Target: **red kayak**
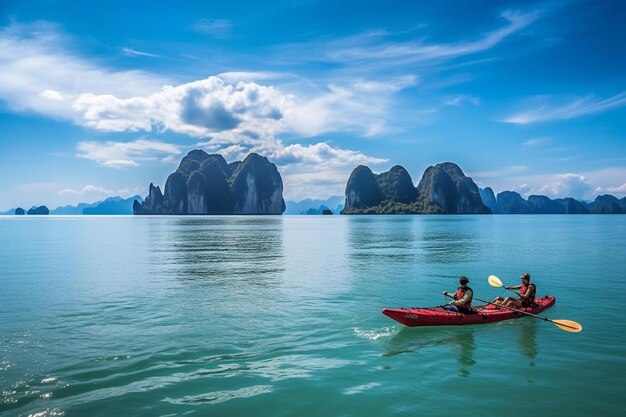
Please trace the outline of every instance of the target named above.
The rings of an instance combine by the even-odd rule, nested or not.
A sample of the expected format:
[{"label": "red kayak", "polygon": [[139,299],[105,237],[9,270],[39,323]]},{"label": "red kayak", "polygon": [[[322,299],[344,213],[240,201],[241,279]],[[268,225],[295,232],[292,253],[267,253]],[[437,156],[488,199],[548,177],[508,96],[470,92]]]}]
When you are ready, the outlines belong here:
[{"label": "red kayak", "polygon": [[[514,311],[490,304],[475,307],[475,313],[471,314],[466,314],[448,311],[440,307],[416,308],[403,308],[397,309],[383,308],[382,313],[396,321],[410,327],[423,326],[464,325],[489,323],[518,318],[526,315]],[[555,297],[551,296],[544,297],[535,299],[535,306],[526,308],[520,308],[519,310],[527,313],[536,314],[552,306],[555,302]]]}]

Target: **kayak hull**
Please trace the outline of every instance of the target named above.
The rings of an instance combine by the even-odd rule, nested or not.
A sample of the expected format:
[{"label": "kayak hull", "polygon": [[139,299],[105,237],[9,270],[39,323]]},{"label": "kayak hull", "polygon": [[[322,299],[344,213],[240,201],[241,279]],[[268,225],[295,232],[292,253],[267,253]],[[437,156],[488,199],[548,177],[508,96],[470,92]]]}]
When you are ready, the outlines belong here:
[{"label": "kayak hull", "polygon": [[[441,307],[417,308],[399,308],[401,309],[383,308],[382,313],[394,320],[409,327],[426,326],[463,325],[482,324],[489,323],[518,318],[525,316],[524,314],[503,308],[497,308],[492,305],[476,307],[476,313],[472,314],[459,313],[445,310]],[[552,296],[547,296],[535,299],[536,306],[525,308],[521,308],[518,310],[528,313],[537,314],[550,307],[555,303],[556,299]]]}]

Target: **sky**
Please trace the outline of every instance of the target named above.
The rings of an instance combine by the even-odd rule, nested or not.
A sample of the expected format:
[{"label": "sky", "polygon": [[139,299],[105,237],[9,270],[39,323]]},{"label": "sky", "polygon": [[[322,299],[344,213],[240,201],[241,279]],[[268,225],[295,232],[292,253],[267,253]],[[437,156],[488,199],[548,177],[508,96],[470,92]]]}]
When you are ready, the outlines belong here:
[{"label": "sky", "polygon": [[591,200],[601,193],[626,197],[626,21],[625,1],[442,1],[434,2],[378,1],[243,1],[213,2],[0,0],[0,188],[0,210],[44,204],[49,207],[101,200],[109,196],[146,195],[151,182],[162,186],[187,151],[199,149],[224,155],[228,161],[240,160],[255,151],[276,164],[283,178],[285,199],[323,198],[343,194],[350,172],[361,163],[380,173],[398,164],[406,167],[416,185],[427,166],[449,161],[457,163],[479,186],[530,194]]}]

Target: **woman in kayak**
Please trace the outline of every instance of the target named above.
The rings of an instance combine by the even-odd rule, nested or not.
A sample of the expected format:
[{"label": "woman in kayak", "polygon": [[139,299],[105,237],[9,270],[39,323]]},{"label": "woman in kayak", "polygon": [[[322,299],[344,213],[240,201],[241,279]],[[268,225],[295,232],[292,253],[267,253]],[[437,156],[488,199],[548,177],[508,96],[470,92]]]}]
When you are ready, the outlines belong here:
[{"label": "woman in kayak", "polygon": [[[535,298],[536,292],[536,287],[534,283],[530,281],[530,274],[526,272],[521,275],[522,284],[515,286],[505,286],[504,289],[515,290],[519,290],[519,298],[517,299],[510,297],[505,298],[501,303],[503,306],[508,306],[517,308],[526,307],[530,307],[534,305]],[[501,304],[497,302],[496,302],[496,304]]]},{"label": "woman in kayak", "polygon": [[466,276],[461,276],[459,281],[460,285],[457,290],[455,294],[451,294],[444,290],[443,295],[451,297],[455,300],[450,303],[443,306],[444,309],[448,310],[467,314],[468,313],[473,313],[471,304],[473,297],[473,291],[467,284],[470,282]]}]

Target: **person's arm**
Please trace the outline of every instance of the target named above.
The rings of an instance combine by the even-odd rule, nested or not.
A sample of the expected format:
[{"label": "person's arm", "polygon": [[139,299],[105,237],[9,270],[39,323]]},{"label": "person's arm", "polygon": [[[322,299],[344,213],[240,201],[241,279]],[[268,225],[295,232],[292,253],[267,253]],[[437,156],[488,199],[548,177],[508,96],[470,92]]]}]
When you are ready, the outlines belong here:
[{"label": "person's arm", "polygon": [[473,296],[473,294],[471,290],[467,290],[464,294],[464,296],[459,300],[454,301],[453,304],[458,305],[462,305],[470,301]]},{"label": "person's arm", "polygon": [[521,288],[521,285],[516,285],[518,286],[506,286],[503,288],[510,290],[517,290]]}]

